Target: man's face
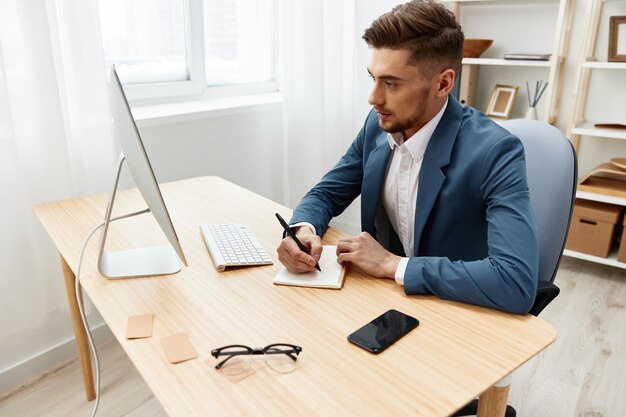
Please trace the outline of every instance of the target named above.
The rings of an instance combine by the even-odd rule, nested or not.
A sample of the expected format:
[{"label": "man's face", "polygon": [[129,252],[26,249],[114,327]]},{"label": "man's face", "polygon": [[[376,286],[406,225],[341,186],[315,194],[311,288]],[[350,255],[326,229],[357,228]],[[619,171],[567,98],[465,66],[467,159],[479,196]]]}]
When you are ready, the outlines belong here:
[{"label": "man's face", "polygon": [[440,78],[439,74],[429,78],[425,77],[416,65],[408,65],[410,51],[402,49],[395,50],[381,48],[372,50],[372,56],[368,70],[374,82],[368,101],[378,114],[380,128],[387,132],[394,133],[404,132],[405,140],[409,138],[433,117],[438,110],[437,104],[441,96],[438,92],[440,88]]}]

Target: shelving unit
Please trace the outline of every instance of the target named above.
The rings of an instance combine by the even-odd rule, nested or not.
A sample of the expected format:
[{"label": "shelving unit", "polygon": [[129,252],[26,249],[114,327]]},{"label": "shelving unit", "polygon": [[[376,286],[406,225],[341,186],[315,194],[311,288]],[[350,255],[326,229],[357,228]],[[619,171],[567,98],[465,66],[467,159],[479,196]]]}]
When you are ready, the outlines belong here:
[{"label": "shelving unit", "polygon": [[586,61],[582,63],[582,67],[585,68],[610,69],[626,69],[626,63],[616,62],[602,62],[590,61]]},{"label": "shelving unit", "polygon": [[[580,136],[591,136],[604,138],[621,139],[626,140],[626,130],[611,129],[599,128],[595,127],[592,123],[587,122],[579,125],[572,125],[569,133],[568,137],[572,138],[572,141],[576,140],[579,141]],[[578,142],[575,145],[576,149],[578,146]]]},{"label": "shelving unit", "polygon": [[612,251],[608,258],[603,258],[583,253],[565,249],[563,253],[566,256],[593,262],[623,269],[626,269],[626,263],[624,263],[617,261],[617,250]]},{"label": "shelving unit", "polygon": [[[556,121],[561,91],[564,59],[567,54],[574,6],[574,0],[539,0],[535,1],[513,0],[458,0],[454,2],[445,1],[460,21],[463,6],[471,3],[478,4],[496,4],[501,5],[520,4],[531,7],[533,3],[537,4],[546,3],[558,3],[558,13],[555,25],[555,33],[552,45],[552,53],[550,61],[520,60],[509,60],[493,58],[464,58],[461,74],[459,98],[465,105],[476,106],[476,91],[478,87],[478,75],[480,66],[531,67],[545,68],[549,69],[548,86],[545,95],[545,101],[543,115],[543,120],[554,125]],[[490,85],[482,88],[492,88],[494,85]]]},{"label": "shelving unit", "polygon": [[[608,129],[594,127],[594,123],[585,120],[585,108],[589,94],[591,70],[626,70],[626,62],[609,62],[596,59],[596,51],[597,37],[604,4],[611,0],[590,0],[587,11],[583,38],[581,48],[584,52],[579,61],[574,82],[573,104],[567,134],[578,151],[581,136],[589,136],[601,138],[626,139],[626,130]],[[626,5],[626,0],[612,0],[615,2],[620,2]],[[626,6],[623,12],[626,13]]]},{"label": "shelving unit", "polygon": [[520,60],[510,60],[490,58],[464,58],[462,62],[464,66],[465,65],[487,65],[510,66],[515,66],[538,67],[549,67],[552,65],[551,61],[542,61]]},{"label": "shelving unit", "polygon": [[[581,43],[581,55],[576,70],[573,88],[572,107],[566,134],[571,140],[579,155],[579,162],[584,155],[580,154],[580,143],[583,136],[596,139],[626,140],[626,130],[599,128],[595,127],[593,121],[586,120],[585,115],[587,102],[590,90],[591,71],[605,71],[626,70],[626,62],[609,62],[597,58],[596,49],[600,24],[608,24],[608,20],[601,22],[603,8],[605,3],[612,1],[623,5],[623,14],[626,14],[626,0],[589,0]],[[617,261],[617,251],[615,247],[610,256],[606,259],[569,250],[564,250],[564,255],[572,257],[619,268],[626,269],[626,263]],[[626,207],[626,197],[622,197],[588,191],[578,190],[575,196],[580,199],[596,201]],[[622,94],[622,90],[618,88],[607,93]],[[626,124],[626,112],[624,118],[621,122]],[[610,94],[606,98],[610,103]],[[623,151],[626,155],[626,145]],[[586,175],[583,171],[581,175]]]},{"label": "shelving unit", "polygon": [[576,198],[593,201],[601,202],[606,203],[623,206],[626,206],[626,198],[602,194],[593,193],[591,192],[578,190],[576,193]]}]

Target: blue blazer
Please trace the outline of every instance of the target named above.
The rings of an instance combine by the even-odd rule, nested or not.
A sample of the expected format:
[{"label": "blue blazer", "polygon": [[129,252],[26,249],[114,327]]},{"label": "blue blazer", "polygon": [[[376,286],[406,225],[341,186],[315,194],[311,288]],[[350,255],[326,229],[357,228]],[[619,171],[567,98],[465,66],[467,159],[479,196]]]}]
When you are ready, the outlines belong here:
[{"label": "blue blazer", "polygon": [[391,152],[386,133],[379,128],[376,112],[370,111],[363,127],[343,157],[303,198],[295,209],[290,224],[305,221],[313,224],[321,236],[331,219],[343,212],[357,196],[361,195],[361,226],[388,250],[398,255],[409,257],[404,284],[405,294],[433,294],[443,298],[519,313],[527,313],[533,305],[537,287],[538,251],[535,221],[530,203],[526,177],[524,150],[520,140],[473,108],[462,106],[450,95],[446,110],[427,147],[421,167],[415,216],[414,243],[415,253],[405,254],[381,202],[381,193]]}]

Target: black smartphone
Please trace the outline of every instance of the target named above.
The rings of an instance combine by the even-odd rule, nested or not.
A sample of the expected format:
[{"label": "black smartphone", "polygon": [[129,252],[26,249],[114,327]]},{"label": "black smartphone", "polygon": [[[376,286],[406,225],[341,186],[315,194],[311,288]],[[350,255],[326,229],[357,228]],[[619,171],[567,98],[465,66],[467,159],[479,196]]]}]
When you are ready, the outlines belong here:
[{"label": "black smartphone", "polygon": [[348,340],[368,351],[377,354],[384,350],[410,331],[419,325],[419,320],[413,317],[392,309],[373,320],[348,336]]}]

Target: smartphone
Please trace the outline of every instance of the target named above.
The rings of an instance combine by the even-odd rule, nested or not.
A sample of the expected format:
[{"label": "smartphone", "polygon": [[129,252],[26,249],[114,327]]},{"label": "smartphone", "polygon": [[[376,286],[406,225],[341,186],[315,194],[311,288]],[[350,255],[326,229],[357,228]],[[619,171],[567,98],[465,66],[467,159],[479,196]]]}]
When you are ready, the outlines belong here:
[{"label": "smartphone", "polygon": [[419,325],[419,320],[393,309],[386,312],[354,332],[348,336],[348,340],[368,351],[377,354],[384,350],[410,331]]}]

